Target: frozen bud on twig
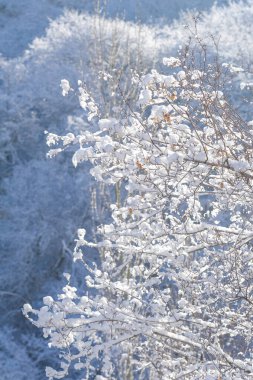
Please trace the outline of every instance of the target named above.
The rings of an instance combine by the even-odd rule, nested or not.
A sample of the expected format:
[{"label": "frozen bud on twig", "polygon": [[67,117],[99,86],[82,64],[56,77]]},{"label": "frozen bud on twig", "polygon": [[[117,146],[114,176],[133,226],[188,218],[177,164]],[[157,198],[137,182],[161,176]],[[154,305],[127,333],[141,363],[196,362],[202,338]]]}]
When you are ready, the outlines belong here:
[{"label": "frozen bud on twig", "polygon": [[68,80],[64,79],[61,80],[61,85],[60,85],[62,89],[62,95],[64,96],[68,95],[68,94],[71,89],[70,85]]}]

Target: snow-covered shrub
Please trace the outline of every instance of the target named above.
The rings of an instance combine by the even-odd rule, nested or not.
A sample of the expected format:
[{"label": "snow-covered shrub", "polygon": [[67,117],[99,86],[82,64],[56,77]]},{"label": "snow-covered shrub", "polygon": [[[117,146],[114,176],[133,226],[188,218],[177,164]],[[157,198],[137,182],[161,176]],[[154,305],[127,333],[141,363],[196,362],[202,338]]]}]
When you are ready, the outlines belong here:
[{"label": "snow-covered shrub", "polygon": [[[62,97],[61,80],[67,77],[76,89],[79,77],[86,83],[88,88],[93,88],[96,100],[104,106],[103,111],[116,115],[123,107],[120,92],[129,103],[135,95],[134,85],[129,86],[129,79],[134,71],[138,73],[144,72],[155,64],[161,51],[161,46],[157,41],[155,29],[136,25],[117,20],[106,20],[102,18],[66,11],[64,15],[51,23],[44,37],[35,39],[23,57],[8,61],[2,58],[1,87],[1,157],[1,239],[2,265],[0,270],[1,290],[9,290],[31,300],[34,293],[40,291],[42,284],[57,273],[60,263],[68,262],[63,256],[63,239],[67,246],[71,246],[74,232],[86,220],[92,234],[92,212],[87,209],[93,185],[88,173],[88,165],[80,175],[73,176],[73,168],[69,159],[63,156],[53,163],[46,159],[45,129],[60,134],[64,131],[79,133],[87,128],[87,120],[80,116],[76,94],[72,91],[69,97]],[[22,301],[14,297],[3,297],[2,308],[17,308]],[[114,96],[108,96],[114,90]],[[12,276],[15,267],[16,275]]]},{"label": "snow-covered shrub", "polygon": [[[179,21],[175,21],[174,27],[172,33],[174,33],[174,37],[179,41],[186,38],[187,36],[189,28],[194,33],[196,17],[198,20],[197,25],[198,33],[202,38],[207,37],[206,42],[210,44],[211,40],[210,37],[211,35],[216,42],[218,47],[219,55],[223,57],[231,63],[242,65],[247,71],[252,71],[252,65],[253,61],[252,50],[253,43],[251,38],[253,31],[253,25],[252,21],[253,15],[253,5],[252,1],[238,1],[229,1],[228,4],[222,6],[216,3],[207,12],[203,12],[196,16],[191,12],[187,12],[183,14]],[[171,28],[170,25],[167,29],[168,33],[171,33]],[[182,23],[188,27],[184,30],[182,27]]]},{"label": "snow-covered shrub", "polygon": [[[1,88],[1,105],[2,131],[9,136],[9,153],[14,163],[33,158],[43,157],[45,150],[41,143],[44,130],[56,131],[65,130],[68,123],[66,119],[68,115],[79,114],[76,110],[76,99],[62,101],[60,83],[63,78],[67,78],[76,86],[79,79],[84,80],[87,86],[92,88],[96,99],[107,107],[113,108],[117,103],[114,97],[119,96],[118,84],[122,84],[120,90],[125,94],[125,86],[127,85],[130,71],[142,72],[153,66],[157,61],[162,52],[166,47],[160,43],[156,29],[136,25],[117,20],[106,20],[97,16],[90,16],[74,12],[66,11],[64,15],[50,24],[45,37],[35,39],[22,58],[9,61],[2,59]],[[106,99],[106,82],[115,87],[110,99]],[[104,75],[104,70],[109,76],[107,81]],[[112,76],[114,80],[109,80]]]},{"label": "snow-covered shrub", "polygon": [[[62,15],[64,9],[71,9],[92,14],[103,14],[109,18],[119,18],[133,22],[152,23],[171,23],[175,18],[179,18],[181,12],[187,9],[194,9],[203,10],[208,9],[213,5],[213,0],[176,0],[160,0],[156,2],[149,0],[82,0],[44,0],[39,2],[36,0],[1,0],[0,7],[0,20],[1,28],[0,41],[1,53],[7,58],[21,56],[23,52],[33,40],[36,37],[41,37],[50,21]],[[217,4],[227,4],[228,0],[218,0]]]},{"label": "snow-covered shrub", "polygon": [[[41,161],[41,167],[34,171],[33,183],[35,194],[40,193],[39,177],[41,172],[50,171],[50,166],[45,159],[44,129],[61,134],[63,130],[74,132],[86,129],[86,121],[79,117],[81,112],[77,110],[77,99],[73,91],[68,99],[61,96],[60,81],[66,77],[75,88],[78,79],[82,79],[93,92],[95,99],[106,116],[117,116],[123,107],[126,111],[134,98],[136,87],[129,84],[132,69],[140,73],[155,65],[159,58],[168,51],[174,49],[179,40],[185,40],[188,32],[183,29],[181,24],[175,24],[170,28],[161,29],[131,24],[118,20],[106,20],[102,18],[66,11],[64,15],[51,23],[44,37],[35,39],[23,57],[8,61],[1,58],[2,71],[0,80],[1,100],[1,149],[0,158],[1,178],[13,176],[6,182],[1,184],[1,194],[6,194],[0,212],[2,223],[6,222],[7,209],[12,207],[8,198],[9,189],[18,187],[17,183],[22,175],[21,171],[31,172],[34,165],[31,160]],[[238,32],[239,24],[242,29],[241,35],[246,36],[242,24],[248,32],[249,22],[243,22],[250,18],[251,6],[232,4],[224,9],[214,8],[209,16],[204,14],[200,29],[204,29],[208,23],[209,18],[220,20],[218,12],[223,12],[223,24],[234,25],[234,30]],[[23,240],[25,236],[36,236],[35,225],[29,222],[25,235],[19,228],[19,217],[8,221],[16,232],[16,240],[21,241],[27,252],[34,248],[27,245],[32,239]],[[4,261],[7,267],[16,253],[22,262],[22,255],[13,250],[12,234],[3,229],[4,233]],[[52,175],[48,174],[47,189],[48,204],[60,205],[61,197],[49,188],[55,187]],[[83,195],[79,193],[77,203],[84,202],[72,222],[75,229],[81,223],[85,206]],[[24,202],[15,208],[15,215],[26,215],[29,219],[33,209]],[[69,180],[74,182],[73,187],[86,187],[87,176],[73,177],[69,176]],[[68,160],[61,158],[62,173],[69,170]],[[223,33],[225,41],[233,35],[233,28],[231,27],[228,34]],[[231,45],[224,44],[223,54],[229,54]],[[55,236],[57,248],[62,237]],[[41,208],[34,199],[34,209]],[[61,256],[61,248],[53,253]],[[3,269],[5,279],[8,273]],[[238,24],[235,16],[238,11]],[[246,46],[241,43],[234,46]],[[51,256],[50,250],[45,254]],[[19,166],[13,171],[15,164]],[[27,268],[23,273],[31,271]],[[60,179],[60,183],[66,180]],[[29,213],[24,211],[30,209]]]},{"label": "snow-covered shrub", "polygon": [[[54,163],[45,160],[44,129],[60,134],[64,130],[78,134],[87,128],[87,123],[77,108],[77,99],[73,91],[71,97],[61,98],[60,79],[68,78],[74,88],[79,78],[87,84],[88,88],[94,90],[94,95],[103,112],[107,109],[107,117],[113,113],[116,117],[124,104],[119,102],[120,108],[112,108],[116,103],[126,97],[107,97],[119,81],[120,69],[113,83],[115,68],[124,68],[125,84],[130,76],[130,68],[147,71],[160,56],[188,38],[188,30],[182,29],[182,20],[168,28],[151,28],[91,17],[67,11],[61,18],[50,23],[49,29],[44,37],[36,39],[23,56],[9,61],[1,57],[0,88],[1,94],[0,109],[1,119],[0,142],[0,163],[1,181],[0,185],[1,261],[0,275],[1,283],[1,321],[9,321],[11,316],[15,316],[16,325],[21,322],[17,317],[23,297],[30,303],[37,293],[45,292],[43,283],[47,282],[47,288],[52,287],[50,279],[59,273],[65,264],[72,270],[68,257],[72,244],[74,230],[81,225],[87,229],[87,236],[91,237],[93,211],[86,207],[90,200],[88,169],[83,167],[83,173],[72,175],[68,158],[62,157]],[[34,32],[41,34],[48,21],[42,20],[46,14],[53,18],[60,13],[53,5],[79,7],[81,2],[74,0],[39,1],[27,0],[3,0],[7,5],[0,14],[1,24],[0,42],[4,53],[12,50],[11,57],[24,48]],[[248,36],[251,31],[252,4],[234,3],[223,9],[214,6],[210,13],[204,13],[198,27],[201,35],[206,34],[206,30],[217,36],[221,35],[220,54],[229,58],[233,63],[242,57],[248,65],[251,61],[250,51],[251,41]],[[147,21],[147,15],[173,17],[183,5],[199,5],[199,2],[178,1],[169,5],[167,0],[158,2],[140,1],[142,11],[137,15]],[[127,18],[134,18],[138,2],[127,0],[128,10]],[[93,186],[91,201],[96,209],[101,197],[98,188]],[[125,3],[113,0],[108,3],[108,11],[117,13],[116,7]],[[2,19],[8,14],[16,22],[2,27]],[[131,345],[125,349],[125,364],[132,353]],[[22,17],[28,14],[33,23],[22,23]],[[117,189],[116,196],[118,202],[120,185],[116,184]],[[183,23],[192,24],[188,15]],[[201,6],[205,7],[207,3],[201,1]],[[18,29],[18,41],[14,38]],[[54,284],[54,293],[59,285]],[[85,5],[92,5],[89,0]],[[100,219],[99,213],[96,222]]]},{"label": "snow-covered shrub", "polygon": [[45,279],[49,280],[52,276],[56,277],[63,269],[65,263],[70,264],[68,249],[73,247],[68,245],[74,239],[76,227],[83,223],[88,226],[92,224],[90,220],[92,213],[87,203],[90,191],[89,186],[80,175],[73,181],[73,174],[70,169],[61,174],[62,166],[60,162],[51,162],[44,163],[38,160],[34,160],[25,165],[16,165],[13,172],[13,176],[3,181],[6,194],[1,196],[1,205],[5,212],[0,221],[2,237],[1,241],[2,263],[0,271],[1,279],[1,290],[11,290],[12,296],[7,293],[5,297],[1,294],[5,302],[1,302],[1,311],[6,310],[6,305],[15,307],[15,312],[19,313],[19,306],[23,304],[23,299],[33,299],[34,294],[39,292],[44,284]]},{"label": "snow-covered shrub", "polygon": [[[12,331],[5,329],[1,329],[0,336],[0,357],[1,379],[4,380],[17,380],[15,379],[24,380],[30,379],[37,380],[41,380],[41,372],[38,368],[38,361],[43,358],[39,358],[40,352],[36,352],[35,345],[35,340],[31,340],[30,344],[33,344],[33,355],[31,350],[29,355],[29,353],[23,342],[17,342],[14,335]],[[37,364],[36,366],[33,364]]]},{"label": "snow-covered shrub", "polygon": [[[173,379],[182,377],[186,379],[249,379],[252,375],[252,266],[252,189],[253,171],[252,128],[233,109],[226,98],[224,77],[227,73],[227,65],[221,67],[217,60],[207,61],[206,48],[199,39],[196,47],[188,44],[177,58],[164,58],[164,74],[154,70],[142,77],[138,106],[127,117],[120,119],[101,119],[99,123],[100,131],[95,133],[90,130],[84,131],[70,141],[67,137],[47,136],[50,146],[56,140],[79,145],[72,161],[78,163],[89,160],[93,166],[91,173],[97,181],[114,186],[120,183],[128,195],[111,206],[113,222],[101,225],[98,231],[100,238],[96,244],[87,237],[85,229],[79,229],[73,259],[83,265],[89,273],[86,277],[86,288],[75,288],[71,283],[71,276],[66,274],[67,284],[55,299],[49,296],[44,298],[44,306],[37,311],[26,303],[24,312],[36,326],[43,328],[44,337],[50,339],[50,345],[61,350],[61,369],[57,370],[47,367],[46,372],[49,379],[66,377],[71,364],[82,372],[84,378],[94,378],[98,365],[103,379],[117,378],[113,361],[114,347],[120,347],[124,355],[130,355],[132,370],[139,378],[162,379]],[[102,267],[86,258],[86,250],[89,246],[101,250]]]}]

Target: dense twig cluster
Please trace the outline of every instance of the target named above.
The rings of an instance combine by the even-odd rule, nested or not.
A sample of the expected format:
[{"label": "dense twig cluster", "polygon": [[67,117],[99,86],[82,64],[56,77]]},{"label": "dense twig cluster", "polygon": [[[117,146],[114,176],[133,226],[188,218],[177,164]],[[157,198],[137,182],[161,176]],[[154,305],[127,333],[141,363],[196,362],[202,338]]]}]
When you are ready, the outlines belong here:
[{"label": "dense twig cluster", "polygon": [[[112,222],[99,228],[100,241],[96,243],[85,240],[85,230],[79,229],[73,260],[80,260],[89,272],[86,281],[87,287],[96,290],[84,294],[69,285],[71,279],[56,300],[45,296],[43,307],[37,312],[28,305],[24,307],[25,314],[35,314],[32,320],[35,325],[42,327],[52,346],[59,347],[63,360],[60,372],[47,367],[48,378],[61,378],[67,374],[71,363],[78,369],[82,369],[85,377],[93,376],[100,364],[100,374],[109,379],[116,377],[111,353],[116,345],[122,354],[131,352],[131,366],[137,378],[164,379],[249,379],[253,377],[252,356],[253,257],[252,246],[252,191],[253,167],[252,130],[231,107],[223,92],[226,67],[220,65],[218,60],[208,61],[205,47],[199,40],[197,49],[188,45],[177,58],[164,58],[165,73],[161,74],[154,70],[142,77],[138,109],[130,109],[125,119],[100,119],[98,132],[85,131],[79,136],[48,136],[49,144],[63,142],[64,147],[74,143],[80,145],[73,158],[74,165],[84,160],[92,162],[91,173],[98,181],[115,186],[118,190],[115,204],[111,204]],[[85,246],[95,247],[101,252],[102,264],[100,269],[85,259]],[[120,199],[119,190],[124,188],[128,194]],[[94,102],[90,100],[94,116]]]}]

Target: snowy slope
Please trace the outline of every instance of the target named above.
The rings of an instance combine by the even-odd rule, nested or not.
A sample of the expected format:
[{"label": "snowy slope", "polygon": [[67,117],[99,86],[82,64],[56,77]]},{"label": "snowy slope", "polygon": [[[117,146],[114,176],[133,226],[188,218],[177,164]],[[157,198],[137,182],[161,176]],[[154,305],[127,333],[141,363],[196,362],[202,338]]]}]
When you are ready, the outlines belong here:
[{"label": "snowy slope", "polygon": [[[89,225],[90,211],[87,206],[89,199],[87,178],[82,171],[74,171],[69,163],[71,157],[61,158],[49,162],[45,158],[46,148],[43,131],[47,129],[59,132],[67,128],[80,127],[78,106],[74,99],[62,98],[59,86],[60,79],[68,77],[74,84],[81,74],[92,86],[95,76],[89,61],[89,48],[93,44],[91,32],[93,23],[92,18],[75,12],[64,12],[64,8],[94,12],[93,0],[0,0],[0,51],[3,56],[0,77],[0,98],[2,151],[12,154],[14,158],[8,167],[1,167],[1,175],[7,176],[2,187],[0,217],[2,235],[0,248],[2,256],[1,283],[14,294],[9,300],[2,294],[1,315],[6,327],[0,337],[0,341],[3,348],[0,358],[0,368],[5,380],[17,380],[28,377],[29,373],[32,380],[45,379],[42,369],[49,361],[50,355],[45,348],[45,343],[33,338],[34,332],[26,325],[26,338],[21,337],[21,329],[25,328],[19,310],[24,300],[15,298],[15,294],[25,296],[25,301],[34,302],[53,287],[57,289],[60,285],[59,273],[70,263],[65,251],[65,263],[59,264],[59,256],[62,252],[64,239],[72,247],[70,243],[74,238],[76,228],[85,223]],[[144,63],[148,69],[160,58],[174,49],[177,44],[185,40],[186,34],[182,24],[191,20],[187,17],[171,25],[171,20],[179,16],[181,10],[195,7],[199,10],[208,9],[215,2],[196,0],[160,0],[156,1],[144,0],[108,0],[107,5],[107,16],[113,17],[119,14],[129,20],[139,19],[149,24],[143,31],[142,43]],[[220,36],[220,48],[223,55],[229,60],[243,59],[252,64],[253,6],[252,2],[247,7],[242,4],[232,4],[227,8],[214,8],[203,16],[199,26],[200,34],[211,33]],[[116,24],[122,34],[127,30],[135,39],[136,30],[134,25],[122,23]],[[106,27],[109,47],[112,25],[109,21]],[[53,278],[47,268],[57,267]],[[122,37],[121,60],[125,50],[124,39]],[[160,28],[161,17],[166,25]],[[10,211],[5,214],[1,214],[3,208]],[[6,129],[6,142],[2,132]],[[10,356],[10,350],[18,354]],[[152,19],[157,26],[150,25]],[[222,0],[218,4],[226,4]]]},{"label": "snowy slope", "polygon": [[[97,5],[97,0],[32,0],[0,0],[0,53],[7,57],[17,57],[25,50],[35,37],[41,37],[48,26],[50,19],[54,19],[61,15],[64,9],[73,9],[92,12],[96,11]],[[162,19],[165,23],[169,22],[178,17],[183,10],[190,9],[196,9],[200,12],[211,7],[216,2],[212,0],[160,0],[156,1],[150,0],[108,0],[104,9],[105,14],[111,18],[118,16],[127,20],[140,20],[143,22],[153,22]],[[228,0],[218,0],[217,4],[226,4]],[[100,1],[101,5],[104,2]]]}]

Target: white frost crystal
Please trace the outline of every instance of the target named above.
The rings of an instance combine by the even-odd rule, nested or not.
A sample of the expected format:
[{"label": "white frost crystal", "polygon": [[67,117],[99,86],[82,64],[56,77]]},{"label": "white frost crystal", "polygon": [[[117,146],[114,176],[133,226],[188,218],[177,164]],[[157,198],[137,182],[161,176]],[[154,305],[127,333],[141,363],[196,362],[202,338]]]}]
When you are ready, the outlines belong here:
[{"label": "white frost crystal", "polygon": [[62,95],[64,96],[68,95],[68,94],[71,89],[70,85],[68,80],[64,79],[61,80]]}]

